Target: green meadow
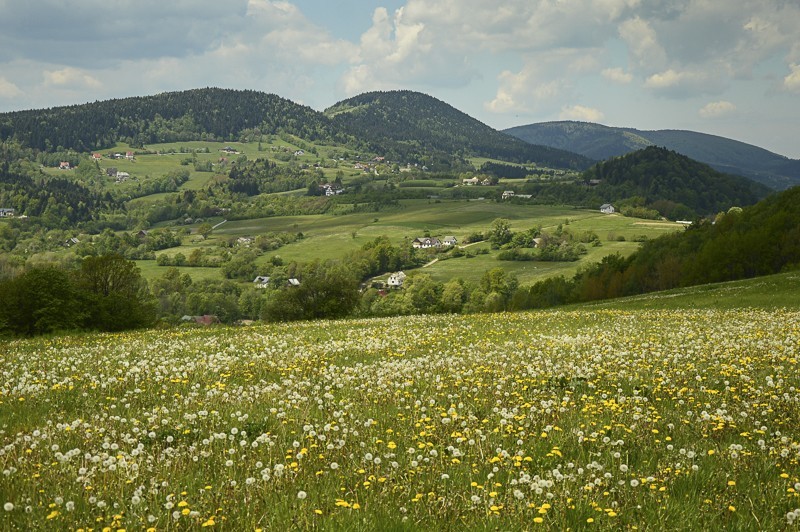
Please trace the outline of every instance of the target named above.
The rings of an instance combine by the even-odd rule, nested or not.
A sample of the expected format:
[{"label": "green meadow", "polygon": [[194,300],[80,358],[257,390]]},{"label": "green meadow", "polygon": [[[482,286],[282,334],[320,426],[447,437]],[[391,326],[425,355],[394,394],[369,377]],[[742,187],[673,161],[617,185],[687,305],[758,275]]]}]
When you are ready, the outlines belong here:
[{"label": "green meadow", "polygon": [[791,530],[800,516],[800,456],[798,351],[800,347],[800,275],[795,273],[543,312],[429,316],[207,328],[192,327],[108,334],[89,334],[6,341],[0,351],[3,374],[0,440],[0,530],[175,530],[207,528],[229,530],[635,530]]}]

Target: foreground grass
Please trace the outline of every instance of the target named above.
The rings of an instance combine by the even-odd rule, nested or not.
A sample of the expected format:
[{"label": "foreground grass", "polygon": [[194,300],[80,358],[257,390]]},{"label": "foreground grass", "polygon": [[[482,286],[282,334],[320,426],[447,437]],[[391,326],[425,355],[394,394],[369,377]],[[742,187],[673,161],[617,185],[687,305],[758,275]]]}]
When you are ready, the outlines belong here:
[{"label": "foreground grass", "polygon": [[792,523],[799,500],[800,402],[797,357],[800,350],[800,312],[793,310],[614,309],[488,315],[420,317],[210,329],[191,329],[67,337],[9,342],[2,345],[0,394],[0,505],[1,530],[116,528],[168,530],[217,526],[226,530],[283,529],[585,529],[783,529]]}]

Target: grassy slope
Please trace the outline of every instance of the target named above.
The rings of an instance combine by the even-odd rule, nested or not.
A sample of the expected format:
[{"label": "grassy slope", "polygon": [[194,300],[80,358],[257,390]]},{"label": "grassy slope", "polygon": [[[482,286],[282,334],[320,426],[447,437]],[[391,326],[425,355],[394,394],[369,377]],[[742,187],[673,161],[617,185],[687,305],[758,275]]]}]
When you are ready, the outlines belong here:
[{"label": "grassy slope", "polygon": [[[461,243],[469,233],[486,231],[496,217],[510,219],[512,229],[516,231],[538,226],[551,231],[558,225],[570,221],[564,227],[576,232],[591,230],[596,232],[603,242],[602,247],[588,247],[589,254],[575,263],[507,262],[496,261],[494,254],[440,261],[423,270],[441,282],[456,277],[476,282],[485,270],[501,267],[516,274],[524,285],[554,274],[573,275],[581,265],[599,260],[606,255],[618,252],[623,255],[631,254],[639,245],[632,239],[643,236],[652,238],[669,231],[681,230],[681,226],[671,223],[650,222],[614,215],[601,215],[594,211],[555,206],[526,205],[485,201],[445,201],[438,203],[425,200],[403,201],[402,207],[375,213],[357,213],[339,216],[317,215],[281,217],[228,222],[215,230],[209,242],[195,243],[188,237],[182,247],[162,251],[170,255],[180,252],[187,256],[195,247],[213,245],[215,239],[255,235],[267,232],[302,232],[306,238],[258,258],[259,262],[266,263],[272,255],[278,255],[286,261],[309,261],[314,259],[338,258],[380,236],[387,236],[396,246],[421,235],[426,229],[434,236],[455,235]],[[161,269],[154,265],[143,267],[144,277],[158,276]],[[625,242],[609,241],[609,237],[625,237]],[[488,244],[477,244],[469,247],[478,250]],[[187,271],[194,276],[194,270],[187,267]]]},{"label": "grassy slope", "polygon": [[731,309],[748,308],[771,309],[800,309],[800,270],[774,275],[729,282],[709,284],[605,301],[581,304],[571,307],[577,310],[592,311],[602,309],[635,310],[656,309]]},{"label": "grassy slope", "polygon": [[[628,299],[609,303],[609,307],[471,316],[418,316],[384,319],[150,331],[27,339],[5,343],[0,351],[7,391],[0,399],[2,460],[8,473],[0,478],[4,507],[0,523],[2,530],[75,529],[90,523],[112,529],[196,529],[219,524],[224,530],[283,529],[368,530],[528,530],[541,522],[543,530],[591,529],[790,530],[786,515],[798,506],[793,487],[797,482],[797,353],[799,317],[796,312],[753,311],[743,306],[771,309],[774,291],[792,294],[793,310],[800,299],[800,273],[793,273],[719,286],[718,298],[703,286],[639,309]],[[697,302],[722,311],[684,309]]]}]

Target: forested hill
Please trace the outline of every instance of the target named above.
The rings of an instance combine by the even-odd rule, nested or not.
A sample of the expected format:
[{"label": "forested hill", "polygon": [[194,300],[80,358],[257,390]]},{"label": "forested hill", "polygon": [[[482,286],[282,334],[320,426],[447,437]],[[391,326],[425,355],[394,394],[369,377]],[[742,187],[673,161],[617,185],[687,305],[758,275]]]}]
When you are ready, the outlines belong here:
[{"label": "forested hill", "polygon": [[709,165],[722,172],[744,176],[778,190],[800,184],[800,162],[749,144],[715,135],[683,130],[663,130],[647,131],[630,128],[620,128],[585,122],[561,121],[526,125],[508,129],[504,132],[531,143],[575,152],[597,160],[602,160],[636,151],[650,145],[662,146]]},{"label": "forested hill", "polygon": [[647,202],[667,201],[685,205],[700,214],[711,214],[726,210],[731,206],[751,205],[769,194],[770,189],[743,177],[723,174],[704,164],[665,148],[650,147],[624,156],[599,163],[584,173],[585,182],[599,182],[598,189],[618,197],[642,196]]},{"label": "forested hill", "polygon": [[347,140],[336,134],[328,119],[319,112],[275,95],[252,91],[207,88],[141,97],[135,97],[40,110],[20,111],[0,114],[0,140],[13,138],[28,147],[46,151],[73,150],[83,152],[108,148],[120,140],[139,146],[152,143],[194,140],[237,140],[256,129],[265,134],[285,132],[310,140]]},{"label": "forested hill", "polygon": [[366,139],[372,152],[382,152],[394,159],[411,159],[416,156],[421,157],[428,151],[465,156],[483,156],[521,163],[532,162],[552,167],[582,169],[587,168],[592,161],[587,157],[557,149],[532,145],[495,130],[449,105],[428,95],[410,91],[368,92],[340,102],[325,111],[335,124],[352,135]]}]

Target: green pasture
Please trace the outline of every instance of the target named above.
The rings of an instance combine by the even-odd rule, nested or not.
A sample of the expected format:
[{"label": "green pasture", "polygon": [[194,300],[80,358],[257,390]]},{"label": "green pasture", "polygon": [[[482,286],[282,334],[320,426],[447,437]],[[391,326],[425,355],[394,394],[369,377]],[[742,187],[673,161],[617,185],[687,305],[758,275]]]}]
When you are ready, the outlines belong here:
[{"label": "green pasture", "polygon": [[[399,206],[378,212],[354,213],[339,216],[325,215],[308,215],[229,221],[215,229],[208,240],[200,242],[191,236],[186,237],[182,246],[161,252],[171,255],[180,252],[187,256],[196,248],[217,245],[221,240],[246,236],[252,237],[271,232],[303,233],[303,239],[261,256],[257,261],[266,264],[274,254],[286,261],[306,262],[316,259],[336,259],[383,235],[395,245],[401,245],[428,232],[433,236],[454,235],[462,244],[468,235],[477,232],[485,232],[496,218],[507,218],[514,232],[540,226],[546,231],[554,231],[558,226],[576,232],[591,230],[597,233],[602,243],[599,247],[588,247],[588,254],[575,263],[497,261],[494,253],[438,261],[423,270],[437,280],[442,281],[457,277],[475,282],[487,269],[501,267],[518,276],[521,283],[528,284],[553,275],[572,276],[583,265],[598,261],[608,254],[618,253],[626,257],[640,246],[636,238],[653,238],[671,231],[683,230],[682,226],[673,223],[648,221],[561,206],[528,205],[487,201],[448,201],[406,200]],[[213,276],[218,270],[203,271],[196,268],[185,268],[190,275]],[[142,273],[148,278],[164,270],[154,265]],[[486,242],[466,247],[473,252],[489,246]],[[221,220],[208,220],[214,224]]]},{"label": "green pasture", "polygon": [[672,309],[739,309],[746,308],[769,309],[800,309],[800,270],[773,275],[742,280],[701,285],[592,303],[585,303],[574,307],[582,310],[617,309],[623,310]]}]

